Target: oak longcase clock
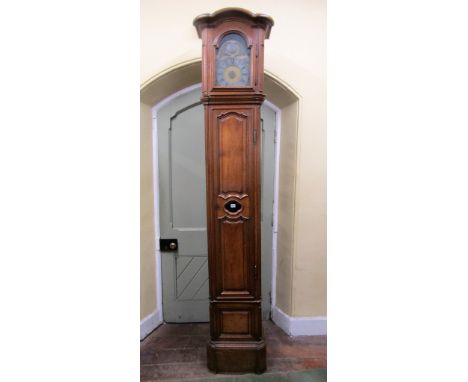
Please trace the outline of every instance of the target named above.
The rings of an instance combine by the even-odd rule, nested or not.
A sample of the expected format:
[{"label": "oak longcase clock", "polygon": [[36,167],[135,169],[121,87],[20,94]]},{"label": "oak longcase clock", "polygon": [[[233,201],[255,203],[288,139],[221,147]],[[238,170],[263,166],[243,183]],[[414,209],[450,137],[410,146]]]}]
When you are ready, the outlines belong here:
[{"label": "oak longcase clock", "polygon": [[266,365],[266,350],[262,332],[261,312],[260,189],[260,107],[265,98],[263,91],[263,71],[264,39],[268,37],[274,21],[268,16],[255,14],[239,8],[226,8],[211,14],[200,15],[193,22],[202,41],[202,100],[205,110],[205,120],[208,247],[210,306],[210,340],[207,346],[208,366],[211,370],[239,372],[246,371],[264,372]]}]

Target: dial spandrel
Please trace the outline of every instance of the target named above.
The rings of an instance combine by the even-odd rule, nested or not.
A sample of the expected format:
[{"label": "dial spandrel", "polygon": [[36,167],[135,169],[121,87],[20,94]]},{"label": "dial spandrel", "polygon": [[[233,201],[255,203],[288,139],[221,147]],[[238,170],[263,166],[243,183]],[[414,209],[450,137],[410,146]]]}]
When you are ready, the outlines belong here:
[{"label": "dial spandrel", "polygon": [[243,37],[236,33],[230,33],[223,37],[216,54],[216,86],[225,86],[229,87],[248,86],[250,83],[250,51]]}]

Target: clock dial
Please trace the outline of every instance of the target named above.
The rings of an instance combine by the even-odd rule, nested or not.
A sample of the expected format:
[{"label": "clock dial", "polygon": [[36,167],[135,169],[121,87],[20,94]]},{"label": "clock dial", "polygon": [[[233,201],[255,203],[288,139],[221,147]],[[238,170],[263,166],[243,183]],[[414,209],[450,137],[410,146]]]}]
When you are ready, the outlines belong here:
[{"label": "clock dial", "polygon": [[235,87],[240,86],[248,86],[250,83],[250,51],[244,39],[238,33],[230,33],[223,38],[218,49],[216,59],[216,85],[219,86]]}]

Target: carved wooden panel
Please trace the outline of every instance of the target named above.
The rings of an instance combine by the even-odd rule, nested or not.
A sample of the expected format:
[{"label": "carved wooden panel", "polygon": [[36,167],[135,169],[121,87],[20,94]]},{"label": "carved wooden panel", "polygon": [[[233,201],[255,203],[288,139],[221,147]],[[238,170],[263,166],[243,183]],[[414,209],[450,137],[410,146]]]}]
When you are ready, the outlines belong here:
[{"label": "carved wooden panel", "polygon": [[221,299],[255,299],[255,286],[253,280],[254,276],[254,260],[252,256],[252,247],[249,241],[252,236],[250,232],[251,228],[250,222],[242,220],[232,221],[225,219],[218,222],[221,245],[219,249],[219,260],[217,263],[217,278],[213,280],[216,287],[216,298]]},{"label": "carved wooden panel", "polygon": [[232,341],[255,340],[261,337],[260,310],[258,304],[254,303],[219,303],[212,309],[212,318],[215,324],[212,329],[212,334],[214,338]]},{"label": "carved wooden panel", "polygon": [[221,247],[222,251],[221,262],[222,271],[221,276],[222,287],[223,291],[246,291],[248,288],[248,261],[246,247],[246,236],[249,234],[246,231],[246,226],[242,220],[231,222],[227,220],[221,222]]},{"label": "carved wooden panel", "polygon": [[249,312],[239,311],[221,311],[221,333],[228,335],[249,335],[250,331],[249,318]]},{"label": "carved wooden panel", "polygon": [[225,193],[228,192],[235,192],[242,193],[245,188],[245,184],[247,157],[247,147],[246,143],[248,126],[247,125],[247,114],[236,112],[221,113],[217,117],[218,121],[218,125],[217,129],[219,133],[219,153],[220,161],[219,165],[220,175],[220,191]]},{"label": "carved wooden panel", "polygon": [[[249,219],[250,215],[250,199],[247,194],[233,193],[222,193],[218,195],[216,207],[217,215],[216,215],[218,219],[236,219],[241,218],[245,220]],[[233,203],[237,204],[239,207],[238,211],[234,209],[237,208],[232,206]]]}]

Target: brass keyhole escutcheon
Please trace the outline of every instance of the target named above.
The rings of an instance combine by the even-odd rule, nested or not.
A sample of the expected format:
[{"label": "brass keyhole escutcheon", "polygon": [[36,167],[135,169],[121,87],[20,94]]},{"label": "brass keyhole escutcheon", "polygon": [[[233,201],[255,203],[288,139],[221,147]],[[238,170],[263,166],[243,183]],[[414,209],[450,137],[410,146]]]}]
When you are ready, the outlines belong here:
[{"label": "brass keyhole escutcheon", "polygon": [[234,200],[232,200],[225,203],[224,207],[226,211],[233,214],[236,213],[241,210],[242,206],[240,203]]}]

